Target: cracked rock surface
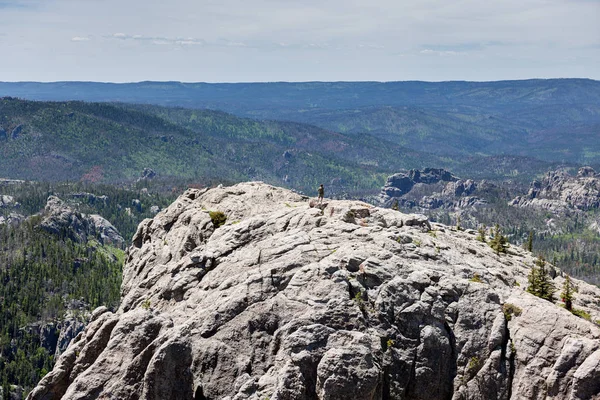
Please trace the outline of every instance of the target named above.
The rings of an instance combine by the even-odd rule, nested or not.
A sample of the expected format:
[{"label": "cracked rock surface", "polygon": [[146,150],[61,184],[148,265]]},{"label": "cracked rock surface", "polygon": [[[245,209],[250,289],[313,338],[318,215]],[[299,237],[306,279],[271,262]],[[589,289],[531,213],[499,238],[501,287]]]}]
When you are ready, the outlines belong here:
[{"label": "cracked rock surface", "polygon": [[[534,260],[530,253],[512,247],[507,255],[496,256],[489,246],[476,240],[476,233],[430,223],[421,215],[409,215],[355,201],[330,201],[312,209],[307,199],[292,192],[257,182],[207,190],[190,189],[154,218],[141,223],[130,248],[124,270],[121,307],[114,313],[102,308],[95,310],[88,327],[76,337],[53,369],[30,394],[28,399],[225,399],[229,400],[378,399],[591,399],[600,397],[600,329],[593,323],[573,315],[562,307],[526,293],[527,275]],[[600,319],[600,289],[573,279],[579,288],[574,306],[591,314],[592,320]],[[216,229],[208,211],[224,211],[228,223]],[[559,288],[563,279],[559,270],[554,280]]]}]

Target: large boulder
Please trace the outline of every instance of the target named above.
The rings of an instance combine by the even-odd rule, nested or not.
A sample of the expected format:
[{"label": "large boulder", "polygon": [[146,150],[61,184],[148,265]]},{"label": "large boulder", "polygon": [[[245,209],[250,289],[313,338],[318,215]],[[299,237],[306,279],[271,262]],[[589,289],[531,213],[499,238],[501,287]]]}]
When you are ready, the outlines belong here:
[{"label": "large boulder", "polygon": [[[206,190],[188,190],[160,214],[141,223],[130,247],[124,269],[121,307],[114,313],[102,308],[95,311],[88,326],[72,342],[51,371],[29,395],[29,399],[77,399],[100,398],[129,399],[360,399],[591,399],[600,396],[599,372],[600,328],[553,303],[526,293],[527,277],[535,258],[521,248],[511,248],[508,255],[496,255],[487,244],[477,241],[474,231],[462,231],[429,222],[423,215],[409,215],[355,201],[330,201],[323,208],[310,208],[307,199],[286,190],[255,182]],[[600,318],[599,288],[574,280],[579,287],[575,307],[590,313],[592,321]],[[216,210],[228,216],[225,225],[216,225]],[[553,280],[558,287],[564,280],[559,272]]]}]

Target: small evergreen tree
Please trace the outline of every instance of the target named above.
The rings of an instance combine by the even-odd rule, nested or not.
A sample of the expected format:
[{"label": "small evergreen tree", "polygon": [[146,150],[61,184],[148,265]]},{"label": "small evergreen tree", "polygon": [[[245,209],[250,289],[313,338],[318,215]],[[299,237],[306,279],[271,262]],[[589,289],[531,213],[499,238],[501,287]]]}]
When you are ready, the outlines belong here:
[{"label": "small evergreen tree", "polygon": [[392,204],[391,209],[397,211],[399,211],[399,208],[398,201],[396,198]]},{"label": "small evergreen tree", "polygon": [[546,267],[546,263],[543,257],[539,256],[531,270],[528,276],[528,284],[527,292],[549,301],[554,301],[554,293],[556,290]]},{"label": "small evergreen tree", "polygon": [[481,225],[478,230],[478,235],[476,239],[481,242],[485,243],[487,242],[486,237],[486,227],[483,225]]},{"label": "small evergreen tree", "polygon": [[533,244],[533,233],[534,232],[530,231],[528,237],[528,239],[526,243],[526,250],[529,250],[527,251],[532,252]]},{"label": "small evergreen tree", "polygon": [[460,215],[457,215],[456,222],[456,228],[458,231],[462,230],[461,223],[461,219]]},{"label": "small evergreen tree", "polygon": [[572,311],[572,301],[574,300],[574,296],[575,288],[570,279],[569,275],[566,275],[565,280],[563,284],[563,288],[561,294],[561,299],[565,304],[565,308],[570,311]]},{"label": "small evergreen tree", "polygon": [[495,251],[498,256],[501,253],[506,253],[507,249],[509,246],[508,240],[502,233],[500,226],[496,224],[492,231],[492,237],[489,243],[490,247]]}]

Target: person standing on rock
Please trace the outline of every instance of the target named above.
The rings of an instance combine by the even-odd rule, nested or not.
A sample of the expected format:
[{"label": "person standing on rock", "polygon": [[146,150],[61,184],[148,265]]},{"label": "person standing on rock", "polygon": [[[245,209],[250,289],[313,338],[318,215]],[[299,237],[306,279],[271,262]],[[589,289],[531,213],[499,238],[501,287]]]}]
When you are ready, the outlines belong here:
[{"label": "person standing on rock", "polygon": [[321,184],[318,189],[318,198],[319,204],[321,204],[323,200],[324,196],[324,188],[323,184]]}]

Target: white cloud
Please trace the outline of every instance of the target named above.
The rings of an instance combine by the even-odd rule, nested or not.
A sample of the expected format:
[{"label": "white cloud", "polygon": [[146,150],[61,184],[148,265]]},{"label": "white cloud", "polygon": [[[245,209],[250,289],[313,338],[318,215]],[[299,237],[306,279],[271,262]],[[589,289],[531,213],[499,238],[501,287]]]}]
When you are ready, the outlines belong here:
[{"label": "white cloud", "polygon": [[384,45],[374,44],[369,44],[359,43],[357,46],[357,48],[362,49],[384,49],[385,47]]},{"label": "white cloud", "polygon": [[175,38],[155,36],[146,36],[138,34],[133,35],[122,33],[115,33],[107,37],[109,38],[123,40],[127,40],[151,43],[157,45],[176,45],[180,46],[201,45],[205,45],[206,43],[204,40],[191,37],[184,38],[180,37]]},{"label": "white cloud", "polygon": [[428,49],[424,49],[419,52],[420,54],[425,55],[449,56],[464,56],[468,54],[468,53],[460,51],[444,50],[444,51]]},{"label": "white cloud", "polygon": [[[334,80],[345,79],[392,80],[412,79],[433,80],[464,79],[486,80],[559,76],[574,76],[600,78],[600,52],[594,51],[600,37],[600,2],[588,0],[463,0],[457,1],[435,0],[144,0],[23,0],[36,7],[2,7],[0,14],[0,31],[7,33],[0,42],[0,51],[28,61],[29,68],[20,68],[7,64],[0,66],[0,76],[6,80],[66,79],[125,80],[155,79],[228,81],[247,80]],[[72,46],[63,38],[70,38],[74,42],[89,42],[84,46]]]}]

